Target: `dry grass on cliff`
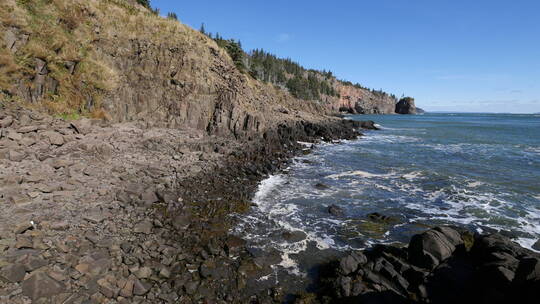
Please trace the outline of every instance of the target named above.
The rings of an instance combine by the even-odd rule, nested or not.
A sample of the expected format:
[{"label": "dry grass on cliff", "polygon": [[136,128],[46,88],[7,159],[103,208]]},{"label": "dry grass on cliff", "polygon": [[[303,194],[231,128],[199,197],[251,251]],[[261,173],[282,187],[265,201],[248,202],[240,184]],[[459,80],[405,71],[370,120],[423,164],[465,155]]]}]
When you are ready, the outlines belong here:
[{"label": "dry grass on cliff", "polygon": [[[62,114],[75,112],[85,114],[101,111],[100,100],[107,94],[115,89],[120,76],[111,63],[107,61],[96,46],[103,40],[134,39],[145,41],[155,44],[176,44],[188,49],[193,56],[187,59],[194,62],[199,71],[193,71],[193,77],[199,79],[203,78],[196,72],[207,71],[211,63],[211,56],[208,47],[215,43],[203,35],[177,21],[163,18],[138,5],[133,5],[124,0],[3,0],[0,6],[0,29],[3,33],[10,28],[17,28],[29,34],[28,42],[14,54],[9,51],[3,46],[0,50],[0,89],[8,91],[21,79],[31,80],[35,72],[36,57],[45,60],[51,76],[60,83],[56,94],[46,95],[37,107],[43,107],[53,114]],[[76,62],[76,68],[72,74],[67,66],[67,62]],[[223,56],[225,52],[214,45]]]}]

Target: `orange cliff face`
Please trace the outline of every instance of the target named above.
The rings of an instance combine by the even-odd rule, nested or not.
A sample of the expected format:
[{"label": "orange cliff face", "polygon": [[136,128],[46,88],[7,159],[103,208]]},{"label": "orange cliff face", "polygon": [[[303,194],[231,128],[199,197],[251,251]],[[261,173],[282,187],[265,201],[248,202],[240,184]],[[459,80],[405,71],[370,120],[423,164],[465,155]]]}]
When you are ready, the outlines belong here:
[{"label": "orange cliff face", "polygon": [[356,87],[351,85],[337,84],[337,89],[339,93],[340,97],[335,99],[337,100],[332,103],[331,107],[333,110],[346,111],[350,113],[365,114],[394,114],[396,101],[394,98],[387,94],[370,91],[366,89]]}]

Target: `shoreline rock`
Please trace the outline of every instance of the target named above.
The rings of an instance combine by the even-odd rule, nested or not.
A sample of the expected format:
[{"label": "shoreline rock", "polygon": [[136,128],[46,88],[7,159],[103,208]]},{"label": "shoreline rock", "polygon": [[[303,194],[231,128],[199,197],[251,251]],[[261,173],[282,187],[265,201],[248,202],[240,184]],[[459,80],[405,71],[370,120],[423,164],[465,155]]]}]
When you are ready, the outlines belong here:
[{"label": "shoreline rock", "polygon": [[[481,303],[537,303],[540,284],[540,254],[530,251],[513,242],[508,238],[499,234],[473,235],[465,229],[441,226],[413,236],[408,246],[402,248],[389,245],[378,245],[360,252],[351,252],[339,260],[327,265],[330,274],[323,278],[317,295],[317,299],[309,303]],[[296,303],[303,303],[301,297]]]}]

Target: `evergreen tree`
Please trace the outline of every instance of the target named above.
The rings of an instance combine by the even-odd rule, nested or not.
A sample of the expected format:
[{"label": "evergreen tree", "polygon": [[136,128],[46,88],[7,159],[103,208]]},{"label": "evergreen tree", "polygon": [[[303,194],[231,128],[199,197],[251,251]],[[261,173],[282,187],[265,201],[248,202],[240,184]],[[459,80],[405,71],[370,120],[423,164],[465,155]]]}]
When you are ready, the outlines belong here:
[{"label": "evergreen tree", "polygon": [[199,30],[201,33],[206,35],[205,25],[206,24],[202,23],[200,28]]},{"label": "evergreen tree", "polygon": [[147,8],[150,8],[150,0],[137,0],[137,4],[138,3],[142,5]]},{"label": "evergreen tree", "polygon": [[178,20],[177,14],[173,12],[168,12],[167,14],[167,18],[169,19]]}]

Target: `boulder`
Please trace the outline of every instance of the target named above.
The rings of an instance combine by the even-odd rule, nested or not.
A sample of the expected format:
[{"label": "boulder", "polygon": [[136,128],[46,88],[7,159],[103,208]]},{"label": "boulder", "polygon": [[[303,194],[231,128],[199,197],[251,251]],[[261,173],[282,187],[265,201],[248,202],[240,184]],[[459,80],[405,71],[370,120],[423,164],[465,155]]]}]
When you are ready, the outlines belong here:
[{"label": "boulder", "polygon": [[348,275],[351,273],[355,272],[358,268],[359,265],[363,265],[367,262],[367,258],[363,253],[359,252],[353,252],[340,259],[339,266],[340,273],[344,275]]},{"label": "boulder", "polygon": [[360,127],[364,129],[375,130],[379,130],[379,129],[376,125],[374,121],[360,121]]},{"label": "boulder", "polygon": [[[420,234],[415,235],[412,237],[408,247],[409,259],[412,264],[421,267],[429,269],[433,269],[443,261],[451,256],[455,250],[457,245],[460,243],[458,238],[459,234],[457,231],[447,227],[443,227],[438,230],[433,229]],[[440,231],[441,229],[444,233]]]}]

